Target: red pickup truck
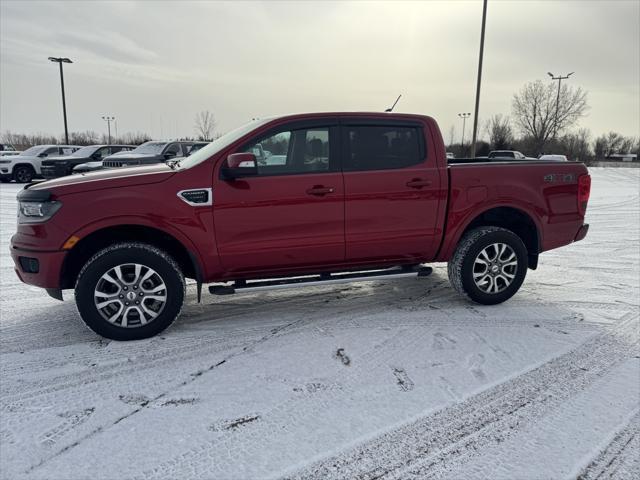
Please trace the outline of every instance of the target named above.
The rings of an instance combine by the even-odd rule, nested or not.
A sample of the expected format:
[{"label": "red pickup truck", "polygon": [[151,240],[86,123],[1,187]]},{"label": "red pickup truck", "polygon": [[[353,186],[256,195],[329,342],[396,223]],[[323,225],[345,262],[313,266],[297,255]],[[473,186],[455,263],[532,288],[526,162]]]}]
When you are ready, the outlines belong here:
[{"label": "red pickup truck", "polygon": [[448,165],[443,141],[437,123],[428,116],[380,113],[329,113],[286,116],[254,121],[223,136],[187,158],[162,164],[94,172],[29,185],[19,193],[18,229],[10,244],[17,274],[23,282],[45,288],[50,295],[61,300],[63,289],[74,289],[78,309],[85,323],[100,335],[121,341],[152,336],[169,326],[180,313],[185,294],[185,277],[196,280],[199,301],[202,284],[210,284],[210,293],[221,294],[322,283],[355,281],[400,276],[425,276],[431,271],[426,262],[448,262],[448,275],[455,290],[480,304],[496,304],[511,298],[521,286],[528,268],[536,269],[539,253],[583,239],[589,229],[583,220],[590,192],[590,177],[584,164],[571,162],[466,160]]}]

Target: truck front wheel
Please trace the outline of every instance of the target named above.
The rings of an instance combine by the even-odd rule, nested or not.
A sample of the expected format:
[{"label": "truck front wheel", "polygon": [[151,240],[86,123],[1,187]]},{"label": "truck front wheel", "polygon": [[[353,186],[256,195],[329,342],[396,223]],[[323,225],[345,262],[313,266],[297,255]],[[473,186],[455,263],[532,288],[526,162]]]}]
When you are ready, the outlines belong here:
[{"label": "truck front wheel", "polygon": [[91,330],[104,337],[116,340],[133,340],[151,337],[166,329],[179,315],[184,300],[185,284],[183,275],[178,265],[167,253],[151,245],[133,242],[116,244],[98,252],[85,264],[77,278],[75,293],[77,308],[83,320]]},{"label": "truck front wheel", "polygon": [[455,290],[477,303],[489,305],[501,303],[509,299],[518,291],[524,280],[527,270],[527,250],[521,239],[511,231],[500,227],[486,226],[474,229],[465,234],[448,264],[448,275],[451,283]]}]

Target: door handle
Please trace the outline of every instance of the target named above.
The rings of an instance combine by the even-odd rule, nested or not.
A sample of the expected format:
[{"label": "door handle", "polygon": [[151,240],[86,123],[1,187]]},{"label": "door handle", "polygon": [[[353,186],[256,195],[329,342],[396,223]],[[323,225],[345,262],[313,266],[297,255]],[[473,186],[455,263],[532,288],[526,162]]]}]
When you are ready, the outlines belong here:
[{"label": "door handle", "polygon": [[405,184],[409,187],[419,189],[423,187],[427,187],[431,185],[432,183],[431,181],[418,178],[415,178]]},{"label": "door handle", "polygon": [[326,187],[321,185],[317,185],[307,190],[306,189],[306,193],[310,195],[321,196],[335,192],[333,187]]}]

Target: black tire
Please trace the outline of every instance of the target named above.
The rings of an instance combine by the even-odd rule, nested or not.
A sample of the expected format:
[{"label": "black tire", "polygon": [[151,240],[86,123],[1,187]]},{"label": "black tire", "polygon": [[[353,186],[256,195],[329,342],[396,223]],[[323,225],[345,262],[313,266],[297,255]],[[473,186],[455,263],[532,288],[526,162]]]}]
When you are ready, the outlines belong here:
[{"label": "black tire", "polygon": [[35,175],[35,171],[31,166],[27,165],[19,165],[14,168],[13,175],[14,180],[18,183],[28,183],[32,181]]},{"label": "black tire", "polygon": [[[453,256],[448,265],[448,274],[450,282],[457,292],[467,297],[472,301],[480,304],[489,305],[501,303],[509,299],[519,290],[526,276],[528,265],[528,256],[526,248],[520,237],[511,231],[504,228],[489,226],[474,229],[465,234],[459,243]],[[515,255],[517,263],[515,271],[509,270],[514,277],[509,285],[505,276],[500,279],[489,279],[487,283],[495,282],[504,288],[496,293],[490,293],[480,288],[474,279],[474,268],[477,268],[476,260],[486,248],[491,249],[494,244],[505,244],[512,250]],[[500,277],[500,267],[498,267],[498,273]],[[492,267],[487,266],[487,271]]]},{"label": "black tire", "polygon": [[[96,333],[107,338],[124,341],[142,339],[154,336],[169,327],[179,315],[184,301],[185,291],[185,283],[183,274],[174,259],[165,252],[153,246],[142,243],[127,242],[113,245],[98,252],[85,264],[78,276],[75,287],[76,304],[81,317],[88,327]],[[124,276],[136,268],[135,263],[141,266],[136,274],[138,279],[131,283],[111,282],[102,277],[115,269]],[[149,281],[156,279],[160,286],[155,286],[159,291],[154,293],[144,290],[151,297],[144,300],[137,297],[130,299],[122,296],[134,294],[143,295],[144,276],[139,272],[153,273]],[[117,288],[116,293],[110,293],[112,304],[99,310],[96,298],[108,298],[95,293],[104,286]],[[106,317],[111,315],[114,309],[120,312],[124,309],[123,318],[117,318],[111,323]],[[155,300],[159,296],[164,296],[166,300],[162,303]],[[156,316],[149,320],[146,313],[150,311]],[[145,313],[133,302],[144,305]],[[144,303],[148,299],[152,303]]]}]

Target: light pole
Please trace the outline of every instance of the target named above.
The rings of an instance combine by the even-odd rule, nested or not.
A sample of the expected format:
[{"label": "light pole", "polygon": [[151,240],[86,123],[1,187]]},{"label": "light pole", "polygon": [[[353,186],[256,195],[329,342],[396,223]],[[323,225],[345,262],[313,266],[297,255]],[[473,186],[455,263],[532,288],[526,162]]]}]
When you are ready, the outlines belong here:
[{"label": "light pole", "polygon": [[462,138],[461,143],[463,151],[464,153],[464,137],[465,131],[466,119],[472,114],[470,113],[460,113],[457,115],[463,119],[463,121]]},{"label": "light pole", "polygon": [[548,71],[548,75],[554,80],[558,80],[558,87],[556,103],[556,109],[554,123],[554,139],[556,138],[557,134],[558,119],[559,107],[559,100],[561,89],[561,84],[562,80],[567,79],[576,72],[569,73],[565,76],[560,75],[555,77],[554,74]]},{"label": "light pole", "polygon": [[475,106],[474,120],[472,138],[472,143],[471,158],[475,157],[475,153],[477,136],[477,125],[478,121],[479,105],[481,82],[484,44],[487,4],[487,0],[483,0],[483,10],[481,30],[481,37],[479,58],[476,93]]},{"label": "light pole", "polygon": [[102,116],[102,119],[107,122],[108,128],[108,143],[110,146],[111,142],[111,136],[110,125],[111,121],[115,121],[115,117],[113,116]]},{"label": "light pole", "polygon": [[64,82],[63,73],[63,63],[73,63],[69,58],[61,57],[48,57],[48,60],[59,64],[59,68],[60,74],[62,95],[63,111],[64,122],[65,132],[65,143],[69,144],[68,130],[67,123],[66,107],[65,94]]}]

